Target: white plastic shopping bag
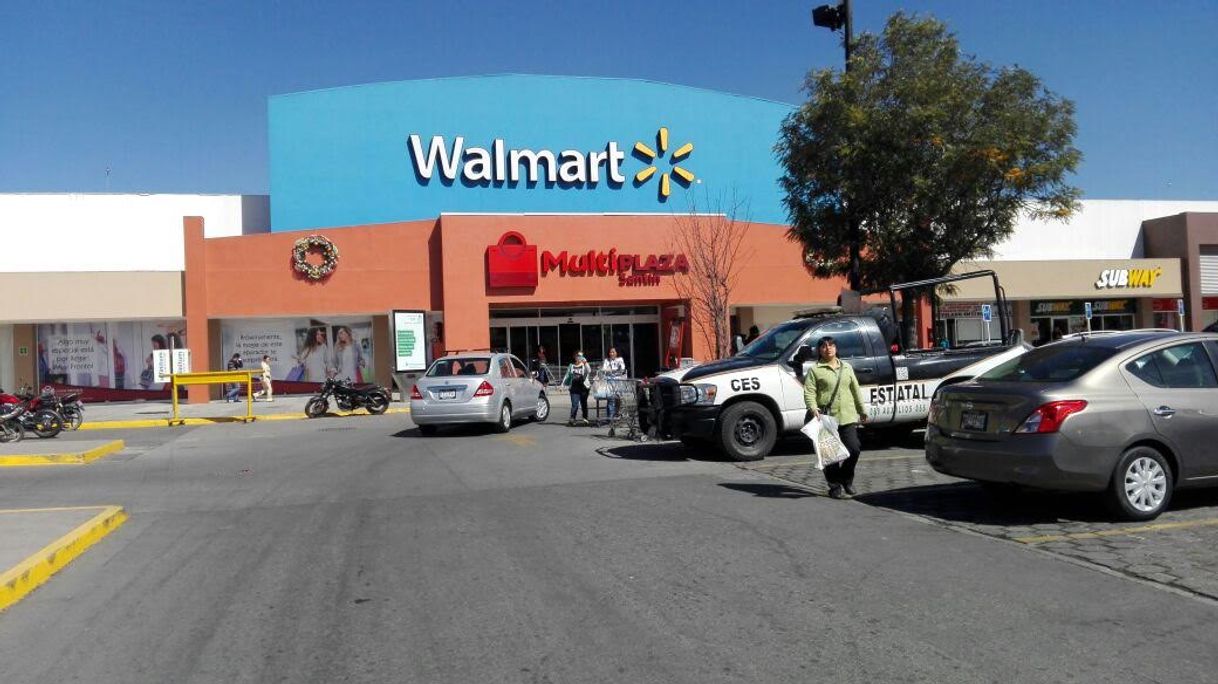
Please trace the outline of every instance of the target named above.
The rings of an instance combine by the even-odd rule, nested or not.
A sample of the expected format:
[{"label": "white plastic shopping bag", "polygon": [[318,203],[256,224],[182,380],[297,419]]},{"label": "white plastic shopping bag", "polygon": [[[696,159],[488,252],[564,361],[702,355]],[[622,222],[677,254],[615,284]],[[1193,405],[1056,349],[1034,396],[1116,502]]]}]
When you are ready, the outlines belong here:
[{"label": "white plastic shopping bag", "polygon": [[822,414],[815,417],[804,426],[800,431],[812,440],[817,460],[815,467],[822,470],[827,466],[843,461],[849,457],[849,453],[840,438],[838,431],[838,424],[836,420],[829,416]]}]

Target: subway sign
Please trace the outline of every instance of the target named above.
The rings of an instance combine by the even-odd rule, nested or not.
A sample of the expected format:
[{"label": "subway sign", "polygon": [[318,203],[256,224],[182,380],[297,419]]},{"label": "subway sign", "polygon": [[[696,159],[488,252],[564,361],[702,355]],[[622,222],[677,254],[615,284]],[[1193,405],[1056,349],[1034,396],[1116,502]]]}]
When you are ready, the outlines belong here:
[{"label": "subway sign", "polygon": [[1106,269],[1102,271],[1094,284],[1096,289],[1152,288],[1164,270],[1160,266],[1155,268],[1117,269]]}]

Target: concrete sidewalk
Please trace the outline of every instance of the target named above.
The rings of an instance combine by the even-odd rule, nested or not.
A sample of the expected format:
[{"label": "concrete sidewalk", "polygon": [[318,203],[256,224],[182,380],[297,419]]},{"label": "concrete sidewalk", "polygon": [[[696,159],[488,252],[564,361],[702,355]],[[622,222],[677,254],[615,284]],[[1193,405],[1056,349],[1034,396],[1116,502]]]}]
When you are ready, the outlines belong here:
[{"label": "concrete sidewalk", "polygon": [[[91,403],[85,405],[85,420],[81,430],[150,427],[165,427],[172,416],[172,403],[167,400],[150,401]],[[240,420],[247,414],[245,401],[233,402],[218,400],[203,404],[179,403],[179,416],[187,421],[215,422],[231,422]],[[254,401],[253,412],[256,419],[271,420],[305,419],[304,406],[312,395],[287,395],[275,397],[274,401]],[[408,403],[393,401],[390,406],[388,413],[402,413],[408,411]],[[338,413],[336,408],[331,401],[331,413]],[[363,415],[366,411],[360,410],[353,415]]]},{"label": "concrete sidewalk", "polygon": [[[150,427],[167,427],[172,414],[172,403],[167,400],[91,403],[85,405],[85,419],[81,430],[95,430]],[[245,401],[233,402],[217,400],[204,404],[179,403],[179,416],[191,424],[221,423],[239,421],[246,415]],[[271,402],[255,400],[253,410],[256,420],[286,420],[305,419],[304,408],[311,395],[279,395]],[[570,399],[566,391],[550,387],[548,391],[551,407],[551,421],[565,421],[569,415]],[[409,401],[399,401],[395,399],[386,413],[400,414],[409,412]],[[359,410],[350,414],[338,412],[332,401],[330,413],[337,415],[366,415],[365,411]],[[597,401],[589,399],[589,417],[597,417]],[[605,409],[602,402],[600,417],[604,417]]]}]

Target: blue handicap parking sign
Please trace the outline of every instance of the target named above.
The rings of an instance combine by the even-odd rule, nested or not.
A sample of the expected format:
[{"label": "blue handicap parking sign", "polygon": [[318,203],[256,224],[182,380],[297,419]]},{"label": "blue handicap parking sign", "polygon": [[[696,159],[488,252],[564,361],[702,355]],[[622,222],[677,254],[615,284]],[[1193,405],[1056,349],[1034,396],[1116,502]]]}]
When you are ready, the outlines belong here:
[{"label": "blue handicap parking sign", "polygon": [[983,321],[987,323],[992,321],[992,306],[988,304],[983,304],[981,307],[981,314]]}]

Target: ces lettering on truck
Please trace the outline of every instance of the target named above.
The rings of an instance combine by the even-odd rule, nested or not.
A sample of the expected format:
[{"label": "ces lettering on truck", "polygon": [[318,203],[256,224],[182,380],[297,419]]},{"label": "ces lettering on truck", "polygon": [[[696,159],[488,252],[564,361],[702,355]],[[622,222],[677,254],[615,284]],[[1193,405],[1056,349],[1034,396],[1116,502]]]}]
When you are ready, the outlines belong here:
[{"label": "ces lettering on truck", "polygon": [[736,392],[756,390],[761,390],[761,383],[758,377],[752,377],[748,378],[738,378],[730,380],[730,386],[732,390]]}]

